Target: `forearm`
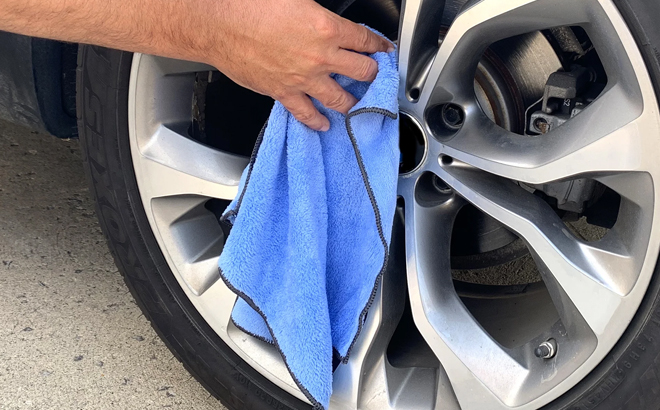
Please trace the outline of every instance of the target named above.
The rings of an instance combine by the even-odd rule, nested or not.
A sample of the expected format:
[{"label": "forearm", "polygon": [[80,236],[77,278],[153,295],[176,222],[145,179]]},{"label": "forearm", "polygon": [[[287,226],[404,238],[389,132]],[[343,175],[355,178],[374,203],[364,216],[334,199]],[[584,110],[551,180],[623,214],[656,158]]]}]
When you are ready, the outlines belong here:
[{"label": "forearm", "polygon": [[[219,47],[219,30],[223,24],[222,6],[226,0],[0,0],[0,29],[31,36],[51,38],[65,41],[96,44],[108,47],[203,62],[212,63],[206,56],[213,54],[217,63]],[[214,28],[209,27],[211,21],[218,25]]]},{"label": "forearm", "polygon": [[356,101],[355,97],[340,87],[329,75],[337,73],[362,81],[373,81],[377,72],[377,62],[361,54],[393,50],[393,45],[376,34],[329,11],[312,0],[0,0],[0,29],[27,35],[102,46],[206,63],[214,66],[238,84],[279,100],[300,120],[314,129],[327,130],[329,121],[319,113],[307,96],[312,96],[328,107],[346,114]]}]

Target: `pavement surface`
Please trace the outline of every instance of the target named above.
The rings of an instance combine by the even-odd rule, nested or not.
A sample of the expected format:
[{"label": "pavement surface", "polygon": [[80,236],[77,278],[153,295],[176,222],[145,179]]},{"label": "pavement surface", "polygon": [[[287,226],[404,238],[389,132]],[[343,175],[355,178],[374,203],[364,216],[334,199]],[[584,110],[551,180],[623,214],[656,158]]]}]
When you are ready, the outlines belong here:
[{"label": "pavement surface", "polygon": [[78,140],[63,141],[0,121],[0,409],[158,409],[163,408],[224,410],[223,406],[192,378],[159,339],[134,302],[112,260],[96,219],[82,167]]}]

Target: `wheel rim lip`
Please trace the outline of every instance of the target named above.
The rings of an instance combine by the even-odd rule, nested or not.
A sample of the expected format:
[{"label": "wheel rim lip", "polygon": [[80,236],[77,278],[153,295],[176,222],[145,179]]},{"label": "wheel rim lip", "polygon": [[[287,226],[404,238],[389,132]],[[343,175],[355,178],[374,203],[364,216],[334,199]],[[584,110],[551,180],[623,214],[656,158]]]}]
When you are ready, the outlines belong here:
[{"label": "wheel rim lip", "polygon": [[[141,182],[142,176],[139,171],[139,164],[143,157],[139,142],[140,138],[139,134],[145,132],[139,130],[139,124],[137,118],[137,99],[138,88],[136,84],[144,73],[140,72],[143,59],[151,57],[135,54],[131,75],[131,84],[129,92],[129,133],[133,161],[138,185],[145,210],[161,250],[179,283],[191,301],[209,324],[228,345],[253,367],[278,386],[301,400],[307,401],[287,374],[275,373],[268,367],[273,365],[277,360],[271,360],[265,364],[255,360],[247,350],[246,345],[242,347],[237,344],[235,335],[229,324],[225,324],[214,321],[212,313],[204,307],[181,273],[176,260],[170,252],[172,245],[164,239],[168,234],[168,227],[164,227],[153,209],[153,198],[142,188],[145,184]],[[657,251],[660,246],[657,236],[657,225],[654,219],[652,236],[656,239],[649,241],[649,248],[644,261],[644,275],[640,275],[639,280],[642,286],[637,286],[624,301],[637,307],[647,288],[656,259]],[[419,167],[414,170],[403,175],[401,179],[404,185],[411,182],[419,174]],[[658,193],[654,191],[654,214],[658,213]],[[571,377],[576,381],[568,384],[574,385],[583,377]],[[588,361],[587,363],[596,362],[591,368],[595,366],[601,359]],[[225,297],[231,297],[226,293],[218,292]],[[654,94],[652,105],[657,105]],[[235,177],[232,183],[238,183]],[[527,405],[520,408],[532,408]],[[533,405],[538,402],[534,400]]]}]

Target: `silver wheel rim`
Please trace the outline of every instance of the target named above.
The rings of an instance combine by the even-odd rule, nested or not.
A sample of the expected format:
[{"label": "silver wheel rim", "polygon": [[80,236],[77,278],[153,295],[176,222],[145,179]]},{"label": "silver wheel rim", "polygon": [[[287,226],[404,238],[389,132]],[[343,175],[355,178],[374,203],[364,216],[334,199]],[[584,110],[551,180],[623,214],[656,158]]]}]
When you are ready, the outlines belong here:
[{"label": "silver wheel rim", "polygon": [[[648,287],[660,247],[657,180],[660,176],[660,115],[652,84],[635,41],[611,0],[481,0],[459,13],[427,68],[408,77],[410,62],[415,53],[417,28],[433,1],[404,0],[399,37],[401,85],[400,109],[421,126],[427,144],[422,164],[400,177],[399,192],[404,204],[405,229],[405,275],[386,274],[349,364],[339,366],[335,373],[331,409],[437,408],[448,409],[536,409],[556,399],[583,379],[616,344],[635,314]],[[216,262],[225,238],[213,214],[203,207],[208,198],[233,199],[246,158],[211,149],[179,134],[177,126],[191,117],[190,99],[175,97],[190,95],[194,73],[212,68],[197,64],[138,54],[134,55],[129,92],[129,129],[133,163],[143,205],[163,254],[180,285],[204,319],[228,346],[270,381],[305,402],[275,349],[240,332],[229,320],[236,297],[219,278]],[[541,29],[578,24],[590,34],[609,77],[605,91],[580,114],[552,132],[552,138],[523,139],[494,125],[479,107],[472,88],[471,63],[475,68],[484,49],[497,40]],[[468,202],[514,231],[528,245],[561,320],[521,346],[502,346],[484,329],[465,306],[454,289],[449,262],[450,232],[433,228],[452,224],[460,207]],[[602,240],[588,243],[573,236],[545,203],[510,181],[539,184],[577,177],[591,177],[617,192],[622,198],[618,221]],[[437,367],[395,368],[388,362],[385,352],[406,300],[399,290],[405,276],[415,325],[441,364]],[[450,102],[465,110],[465,123],[452,138],[436,138],[425,116],[429,107]],[[557,355],[550,362],[533,357],[534,347],[551,337],[559,344]],[[443,194],[428,188],[431,174],[437,176],[453,189]],[[410,99],[411,85],[419,90],[419,98]]]}]

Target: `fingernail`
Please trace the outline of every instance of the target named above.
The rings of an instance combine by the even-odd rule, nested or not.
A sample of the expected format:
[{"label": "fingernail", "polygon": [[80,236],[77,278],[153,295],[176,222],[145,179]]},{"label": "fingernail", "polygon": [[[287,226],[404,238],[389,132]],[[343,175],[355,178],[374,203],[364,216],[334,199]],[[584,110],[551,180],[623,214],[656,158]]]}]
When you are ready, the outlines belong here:
[{"label": "fingernail", "polygon": [[390,44],[388,47],[387,52],[390,53],[394,51],[395,50],[394,46]]},{"label": "fingernail", "polygon": [[330,126],[329,123],[324,125],[323,125],[320,130],[321,132],[325,132],[329,130]]}]

